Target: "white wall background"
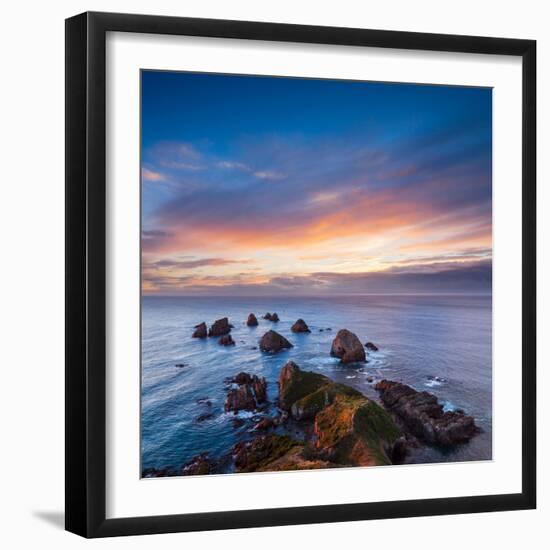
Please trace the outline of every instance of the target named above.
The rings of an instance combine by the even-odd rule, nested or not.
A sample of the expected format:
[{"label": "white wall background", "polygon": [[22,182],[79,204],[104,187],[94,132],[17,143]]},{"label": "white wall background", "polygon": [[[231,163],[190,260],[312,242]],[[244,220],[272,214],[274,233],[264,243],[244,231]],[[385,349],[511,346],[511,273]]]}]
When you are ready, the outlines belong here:
[{"label": "white wall background", "polygon": [[[439,0],[398,0],[383,2],[341,0],[324,5],[317,1],[283,0],[262,3],[257,0],[158,0],[154,2],[118,0],[60,0],[56,2],[10,2],[3,5],[0,39],[0,264],[0,473],[0,543],[6,548],[46,547],[61,548],[103,547],[108,548],[175,548],[182,547],[221,548],[259,547],[264,550],[313,546],[317,549],[357,545],[374,548],[437,548],[454,549],[492,547],[502,549],[524,547],[531,542],[542,548],[547,540],[550,517],[550,478],[544,466],[550,460],[549,441],[550,406],[544,396],[550,377],[544,370],[550,359],[549,346],[544,346],[550,314],[550,295],[543,282],[550,269],[550,249],[544,246],[550,236],[550,218],[544,213],[550,206],[550,192],[544,184],[550,178],[550,164],[544,153],[550,149],[550,114],[547,99],[550,95],[550,11],[541,0],[443,2]],[[539,269],[539,509],[534,511],[365,522],[86,541],[63,531],[64,302],[64,18],[85,10],[112,11],[327,25],[538,39]]]}]

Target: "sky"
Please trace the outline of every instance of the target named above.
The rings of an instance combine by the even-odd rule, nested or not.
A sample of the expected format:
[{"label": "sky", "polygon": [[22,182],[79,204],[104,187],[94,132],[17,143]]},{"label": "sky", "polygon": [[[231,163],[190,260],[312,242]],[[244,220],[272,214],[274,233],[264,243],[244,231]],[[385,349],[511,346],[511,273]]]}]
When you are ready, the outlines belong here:
[{"label": "sky", "polygon": [[142,71],[142,292],[155,295],[326,295],[376,293],[490,293],[492,275],[492,90],[482,88],[174,72]]}]

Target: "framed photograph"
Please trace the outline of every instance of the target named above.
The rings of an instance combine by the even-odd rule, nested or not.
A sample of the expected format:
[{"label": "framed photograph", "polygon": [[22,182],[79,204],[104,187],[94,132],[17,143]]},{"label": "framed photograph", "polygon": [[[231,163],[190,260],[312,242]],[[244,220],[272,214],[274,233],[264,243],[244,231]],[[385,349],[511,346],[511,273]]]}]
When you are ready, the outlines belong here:
[{"label": "framed photograph", "polygon": [[66,529],[85,537],[96,537],[525,509],[535,508],[535,282],[535,104],[536,44],[528,40],[87,12],[66,20]]}]

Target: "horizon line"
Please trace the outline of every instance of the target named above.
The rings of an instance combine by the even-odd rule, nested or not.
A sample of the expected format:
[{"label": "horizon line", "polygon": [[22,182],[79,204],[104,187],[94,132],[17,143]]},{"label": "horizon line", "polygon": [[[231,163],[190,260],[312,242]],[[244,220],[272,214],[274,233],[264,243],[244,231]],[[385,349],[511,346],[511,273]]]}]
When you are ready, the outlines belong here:
[{"label": "horizon line", "polygon": [[225,297],[237,298],[313,298],[357,296],[492,296],[492,291],[488,292],[443,292],[439,293],[433,292],[424,292],[414,293],[410,292],[390,293],[352,293],[318,294],[281,294],[257,295],[207,294],[169,294],[147,293],[141,293],[141,297],[187,298],[227,298]]}]

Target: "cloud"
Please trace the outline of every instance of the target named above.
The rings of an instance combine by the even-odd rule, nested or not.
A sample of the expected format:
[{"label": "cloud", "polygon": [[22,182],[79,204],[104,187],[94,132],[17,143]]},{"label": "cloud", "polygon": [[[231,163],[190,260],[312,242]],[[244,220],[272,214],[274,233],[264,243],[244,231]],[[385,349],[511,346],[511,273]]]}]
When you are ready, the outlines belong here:
[{"label": "cloud", "polygon": [[221,258],[205,258],[201,259],[191,259],[187,260],[175,259],[165,259],[152,262],[147,264],[146,267],[151,268],[164,268],[187,269],[192,269],[209,266],[219,266],[235,264],[246,264],[251,263],[251,260],[244,259],[242,260],[236,260]]},{"label": "cloud", "polygon": [[161,182],[166,180],[165,176],[159,172],[154,171],[149,169],[143,166],[142,171],[142,178],[144,181],[153,182]]},{"label": "cloud", "polygon": [[215,165],[220,168],[230,170],[240,170],[246,172],[250,172],[251,168],[247,165],[241,162],[228,161],[224,160],[225,161],[218,161]]},{"label": "cloud", "polygon": [[168,233],[164,231],[158,230],[143,230],[142,233],[142,238],[145,239],[168,236]]},{"label": "cloud", "polygon": [[270,277],[248,273],[240,273],[228,276],[212,275],[198,276],[194,275],[180,276],[153,275],[149,277],[144,277],[144,287],[156,292],[160,291],[175,294],[200,294],[241,296],[270,295],[331,295],[376,294],[392,293],[399,294],[475,293],[490,294],[492,286],[492,265],[490,259],[481,261],[466,263],[462,265],[450,263],[437,269],[421,270],[420,264],[404,271],[393,270],[365,273],[345,273],[321,272],[304,275],[282,275]]},{"label": "cloud", "polygon": [[[207,293],[213,285],[221,292],[333,292],[425,291],[432,289],[487,288],[487,272],[478,262],[490,260],[492,241],[492,173],[490,128],[480,131],[476,122],[460,116],[455,123],[441,128],[437,119],[432,127],[418,131],[416,122],[409,127],[388,126],[376,132],[367,127],[355,135],[288,134],[213,135],[210,142],[162,142],[145,151],[144,160],[151,171],[156,168],[170,180],[170,193],[163,194],[154,185],[155,198],[144,215],[144,225],[159,232],[143,238],[150,288],[169,288],[176,292],[198,291]],[[234,258],[251,257],[257,270],[253,275]]]},{"label": "cloud", "polygon": [[196,171],[203,170],[204,166],[193,164],[187,162],[171,161],[163,160],[159,162],[161,166],[172,169],[177,170],[185,170]]},{"label": "cloud", "polygon": [[283,174],[278,172],[267,170],[261,170],[253,173],[253,174],[256,178],[270,180],[280,180],[285,178],[286,176]]}]

